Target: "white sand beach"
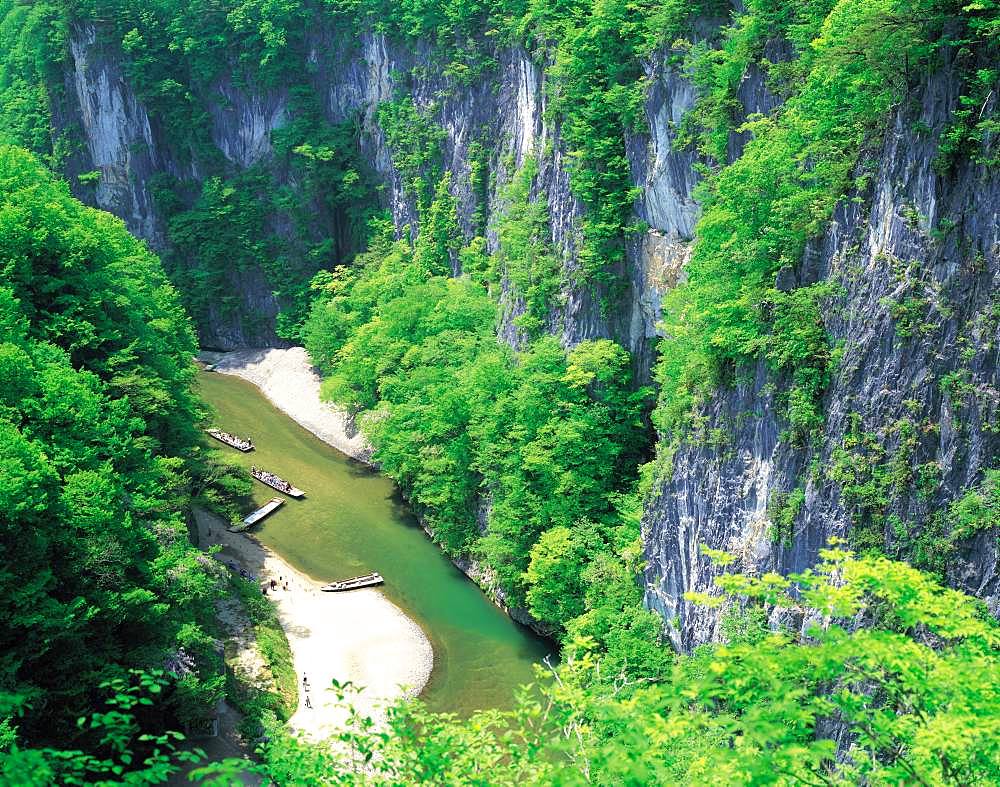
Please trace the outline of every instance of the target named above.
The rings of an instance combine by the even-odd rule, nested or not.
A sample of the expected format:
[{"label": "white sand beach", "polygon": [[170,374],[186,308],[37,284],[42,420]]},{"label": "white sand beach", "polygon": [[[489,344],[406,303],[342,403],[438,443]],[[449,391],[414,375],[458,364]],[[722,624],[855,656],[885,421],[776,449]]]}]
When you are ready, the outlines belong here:
[{"label": "white sand beach", "polygon": [[[339,730],[346,717],[329,688],[331,678],[365,688],[353,703],[360,712],[381,719],[379,708],[403,696],[416,696],[427,683],[433,666],[433,649],[423,630],[375,588],[340,593],[321,593],[320,583],[298,571],[250,535],[229,533],[220,521],[202,512],[198,519],[202,547],[221,543],[220,560],[234,560],[260,580],[289,580],[289,589],[267,594],[276,607],[291,648],[299,682],[299,708],[289,722],[292,727],[318,739]],[[370,456],[370,448],[362,436],[351,431],[347,416],[319,400],[319,381],[303,348],[204,353],[200,359],[215,366],[217,372],[237,375],[257,385],[274,405],[324,441],[352,457],[364,459]],[[307,708],[301,682],[303,674],[308,678],[312,708]]]},{"label": "white sand beach", "polygon": [[312,366],[307,353],[303,346],[285,349],[273,348],[239,350],[225,353],[205,351],[199,354],[199,360],[214,367],[216,372],[238,376],[256,385],[272,404],[316,436],[348,456],[367,463],[371,461],[372,448],[361,433],[355,429],[349,414],[320,399],[320,379]]},{"label": "white sand beach", "polygon": [[[223,548],[216,557],[226,563],[234,561],[262,583],[273,579],[279,582],[279,589],[268,593],[269,600],[276,605],[279,618],[288,638],[299,682],[299,707],[288,724],[317,740],[341,729],[347,714],[337,706],[334,693],[328,690],[332,679],[365,688],[353,701],[357,711],[381,720],[381,708],[399,698],[418,694],[429,678],[433,663],[432,647],[420,628],[375,588],[341,593],[321,593],[320,583],[295,569],[251,536],[228,532],[221,520],[203,511],[197,511],[201,547],[219,544]],[[302,691],[302,675],[308,678],[309,692]],[[310,697],[312,708],[305,707],[306,693]],[[286,579],[290,585],[287,591],[282,588]]]}]

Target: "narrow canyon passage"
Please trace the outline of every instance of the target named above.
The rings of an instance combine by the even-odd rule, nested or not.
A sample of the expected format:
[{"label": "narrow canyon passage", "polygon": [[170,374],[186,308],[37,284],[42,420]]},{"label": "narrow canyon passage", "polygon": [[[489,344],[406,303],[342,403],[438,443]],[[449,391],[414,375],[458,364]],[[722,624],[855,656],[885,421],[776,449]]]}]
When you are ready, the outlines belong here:
[{"label": "narrow canyon passage", "polygon": [[[198,383],[202,397],[217,409],[216,426],[252,439],[257,449],[249,454],[226,451],[234,461],[266,468],[307,491],[305,500],[290,500],[253,532],[254,536],[310,577],[324,582],[377,570],[387,579],[382,591],[423,629],[434,648],[434,669],[422,696],[432,709],[464,713],[481,708],[510,706],[515,687],[533,680],[533,665],[554,648],[502,613],[431,543],[399,496],[392,482],[328,446],[272,406],[252,384],[230,376],[202,372]],[[254,499],[259,506],[274,495],[273,490],[255,482]]]}]

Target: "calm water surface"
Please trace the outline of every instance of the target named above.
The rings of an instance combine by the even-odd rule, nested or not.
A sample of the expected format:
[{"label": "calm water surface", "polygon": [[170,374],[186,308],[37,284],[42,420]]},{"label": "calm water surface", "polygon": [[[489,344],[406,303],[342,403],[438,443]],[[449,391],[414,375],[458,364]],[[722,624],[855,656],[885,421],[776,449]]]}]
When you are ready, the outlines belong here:
[{"label": "calm water surface", "polygon": [[[555,648],[508,618],[439,552],[418,525],[391,481],[342,455],[273,407],[254,386],[236,377],[202,372],[198,379],[203,398],[217,409],[216,426],[253,439],[257,449],[248,455],[220,446],[231,458],[247,466],[255,464],[276,473],[307,492],[302,501],[286,498],[286,504],[255,529],[255,535],[296,567],[318,580],[328,581],[378,570],[387,580],[382,592],[421,626],[434,647],[434,670],[423,697],[432,709],[465,713],[481,708],[510,706],[515,687],[533,681],[533,665]],[[254,500],[261,505],[277,493],[254,481]]]}]

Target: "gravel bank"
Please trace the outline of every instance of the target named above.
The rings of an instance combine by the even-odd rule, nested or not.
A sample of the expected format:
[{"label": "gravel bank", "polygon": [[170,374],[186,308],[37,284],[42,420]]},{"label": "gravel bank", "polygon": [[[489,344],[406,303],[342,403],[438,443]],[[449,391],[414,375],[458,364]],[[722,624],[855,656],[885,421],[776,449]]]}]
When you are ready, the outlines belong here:
[{"label": "gravel bank", "polygon": [[[328,688],[331,678],[365,688],[352,702],[356,709],[379,720],[382,708],[403,696],[417,696],[426,684],[433,668],[433,649],[422,629],[375,588],[342,593],[320,593],[319,582],[291,567],[283,558],[248,535],[228,533],[218,520],[213,523],[204,515],[198,519],[202,547],[221,544],[220,560],[233,560],[261,580],[290,580],[290,589],[267,594],[276,606],[290,645],[299,679],[308,676],[312,708],[305,708],[305,694],[300,687],[299,708],[288,723],[316,740],[339,731],[347,717]],[[331,446],[361,461],[370,461],[371,449],[363,437],[354,430],[348,415],[319,400],[319,380],[303,348],[201,353],[199,360],[214,365],[216,372],[236,375],[256,385],[277,408]]]},{"label": "gravel bank", "polygon": [[294,347],[287,349],[248,349],[224,353],[205,351],[199,354],[199,360],[214,367],[215,371],[240,377],[257,386],[276,407],[325,442],[354,459],[370,464],[372,448],[355,426],[349,414],[320,400],[320,380],[304,348]]},{"label": "gravel bank", "polygon": [[[201,547],[222,546],[216,557],[227,564],[233,562],[255,576],[260,583],[275,579],[280,588],[267,596],[276,605],[279,618],[288,639],[299,681],[307,675],[310,689],[305,693],[299,683],[299,707],[288,723],[317,741],[341,730],[346,719],[345,710],[337,705],[334,693],[328,689],[333,679],[365,688],[352,699],[355,709],[380,721],[384,716],[382,708],[400,698],[417,696],[429,679],[433,664],[433,648],[420,628],[375,588],[342,593],[324,593],[319,590],[320,583],[297,570],[251,536],[226,532],[221,520],[201,510],[197,514]],[[307,693],[313,707],[304,706]]]}]

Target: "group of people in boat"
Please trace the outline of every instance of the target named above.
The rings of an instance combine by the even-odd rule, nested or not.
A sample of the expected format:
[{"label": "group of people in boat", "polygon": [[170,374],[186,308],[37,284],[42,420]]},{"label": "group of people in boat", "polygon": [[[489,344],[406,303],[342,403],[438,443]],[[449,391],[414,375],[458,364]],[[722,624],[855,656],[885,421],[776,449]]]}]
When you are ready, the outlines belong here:
[{"label": "group of people in boat", "polygon": [[252,441],[249,437],[245,439],[221,430],[216,430],[217,436],[231,445],[241,450],[246,451],[252,450],[254,446]]},{"label": "group of people in boat", "polygon": [[269,472],[255,466],[251,466],[251,474],[257,478],[273,487],[289,493],[293,490],[292,484]]}]

